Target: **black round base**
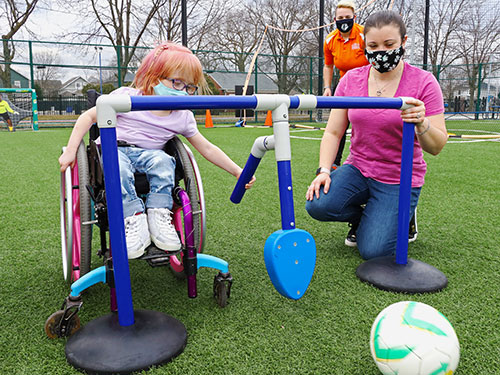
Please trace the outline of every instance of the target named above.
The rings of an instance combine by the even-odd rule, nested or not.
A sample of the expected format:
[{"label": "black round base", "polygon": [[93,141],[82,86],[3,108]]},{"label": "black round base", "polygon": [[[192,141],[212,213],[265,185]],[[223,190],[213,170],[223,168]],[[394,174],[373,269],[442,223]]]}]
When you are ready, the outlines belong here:
[{"label": "black round base", "polygon": [[127,374],[137,371],[144,370],[156,365],[162,365],[182,353],[187,341],[187,332],[184,325],[176,319],[159,312],[144,310],[135,310],[134,314],[135,322],[132,326],[120,326],[118,319],[118,315],[114,313],[98,318],[88,323],[68,339],[65,350],[68,362],[76,368],[91,374]]},{"label": "black round base", "polygon": [[361,264],[356,270],[356,274],[361,280],[371,284],[380,289],[389,291],[409,293],[419,293],[436,292],[446,287],[448,282],[446,277],[441,271],[430,265],[420,261],[412,259],[408,259],[407,264],[403,265],[398,264],[393,256],[388,256],[371,259]]}]

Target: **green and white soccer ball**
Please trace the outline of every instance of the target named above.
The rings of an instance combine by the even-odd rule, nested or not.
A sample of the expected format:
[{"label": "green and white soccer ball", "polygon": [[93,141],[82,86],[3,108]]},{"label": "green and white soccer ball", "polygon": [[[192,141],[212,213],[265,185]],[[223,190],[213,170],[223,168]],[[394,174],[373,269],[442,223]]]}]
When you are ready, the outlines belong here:
[{"label": "green and white soccer ball", "polygon": [[370,340],[371,354],[380,371],[385,375],[449,375],[453,374],[459,363],[460,352],[459,341],[452,326],[445,316],[434,308],[424,303],[405,301],[393,304],[384,309],[377,317],[372,326]]}]

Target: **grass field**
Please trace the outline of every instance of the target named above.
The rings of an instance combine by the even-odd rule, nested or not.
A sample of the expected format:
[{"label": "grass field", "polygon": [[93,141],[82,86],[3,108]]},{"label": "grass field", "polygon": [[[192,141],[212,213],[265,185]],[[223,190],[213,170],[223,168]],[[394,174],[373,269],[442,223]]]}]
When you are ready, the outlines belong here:
[{"label": "grass field", "polygon": [[[450,284],[438,294],[410,295],[385,292],[358,281],[354,270],[363,261],[353,249],[343,246],[348,225],[341,223],[321,223],[310,218],[304,210],[304,196],[318,163],[320,131],[293,132],[292,145],[292,167],[297,227],[312,233],[317,245],[317,264],[309,289],[301,300],[293,301],[280,296],[271,284],[264,265],[263,248],[267,237],[281,226],[275,159],[273,151],[264,157],[256,173],[257,181],[238,206],[228,200],[235,183],[234,178],[201,158],[197,158],[203,178],[207,210],[207,243],[204,252],[227,259],[234,281],[229,305],[223,310],[216,305],[211,292],[214,270],[202,269],[198,275],[199,298],[189,300],[185,283],[176,279],[167,268],[152,268],[142,261],[130,261],[134,308],[156,310],[175,317],[184,323],[188,332],[188,344],[183,353],[168,365],[149,370],[147,374],[322,374],[379,375],[370,355],[369,338],[371,324],[382,309],[395,302],[410,299],[430,304],[445,314],[455,328],[461,344],[461,358],[457,375],[500,375],[500,221],[498,211],[500,200],[500,143],[492,142],[449,143],[438,157],[425,156],[429,169],[419,205],[419,239],[409,246],[409,256],[435,266],[447,275]],[[69,292],[69,286],[63,281],[59,237],[59,175],[57,159],[71,129],[43,129],[37,132],[0,132],[0,320],[0,374],[74,374],[78,372],[65,361],[65,340],[50,340],[44,335],[44,323],[47,317],[58,309]],[[213,128],[201,130],[205,136],[223,149],[240,165],[244,164],[255,138],[270,133],[270,129]],[[107,286],[99,284],[86,291],[80,317],[82,325],[109,312],[109,294]],[[93,267],[101,266],[100,260],[94,257]]]}]

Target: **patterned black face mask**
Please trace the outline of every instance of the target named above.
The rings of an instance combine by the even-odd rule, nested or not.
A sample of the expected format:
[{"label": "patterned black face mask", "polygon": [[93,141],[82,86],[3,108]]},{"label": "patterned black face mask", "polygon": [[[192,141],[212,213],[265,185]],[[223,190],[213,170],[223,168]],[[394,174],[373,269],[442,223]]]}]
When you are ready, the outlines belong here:
[{"label": "patterned black face mask", "polygon": [[365,55],[368,61],[375,69],[381,73],[389,72],[396,68],[396,67],[404,54],[405,51],[402,45],[395,49],[390,50],[376,51],[372,51],[365,49]]}]

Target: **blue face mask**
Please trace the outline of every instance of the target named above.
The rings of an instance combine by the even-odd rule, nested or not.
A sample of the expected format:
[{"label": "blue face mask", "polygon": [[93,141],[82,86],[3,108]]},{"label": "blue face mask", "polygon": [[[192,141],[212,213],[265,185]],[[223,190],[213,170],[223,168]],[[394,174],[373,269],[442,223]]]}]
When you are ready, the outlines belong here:
[{"label": "blue face mask", "polygon": [[188,95],[187,91],[181,90],[177,90],[166,86],[161,82],[153,88],[156,95],[164,96],[181,96]]}]

